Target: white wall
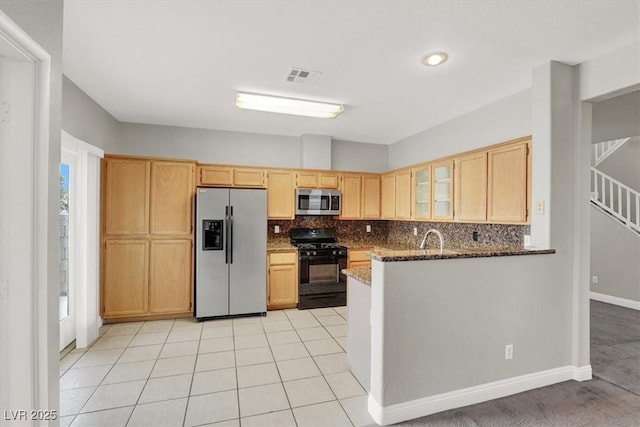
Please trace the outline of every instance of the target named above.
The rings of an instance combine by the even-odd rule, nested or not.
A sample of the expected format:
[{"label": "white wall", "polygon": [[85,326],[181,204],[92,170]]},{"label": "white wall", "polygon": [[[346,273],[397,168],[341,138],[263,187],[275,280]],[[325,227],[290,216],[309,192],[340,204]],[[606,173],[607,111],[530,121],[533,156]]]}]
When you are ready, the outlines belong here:
[{"label": "white wall", "polygon": [[593,124],[592,139],[594,143],[615,139],[640,135],[640,91],[634,91],[634,92],[602,101],[593,104]]},{"label": "white wall", "polygon": [[[47,341],[46,347],[39,350],[47,354],[47,367],[33,365],[33,369],[41,374],[43,369],[47,369],[46,377],[47,385],[37,389],[35,399],[39,407],[33,409],[42,409],[57,410],[59,403],[58,336],[59,290],[58,274],[59,216],[59,169],[61,146],[61,106],[62,84],[62,46],[63,0],[2,0],[0,8],[35,41],[51,55],[50,104],[49,130],[48,177],[48,235],[42,237],[42,242],[47,248],[47,295],[37,295],[38,300],[43,302],[42,312],[46,312],[48,323],[47,337],[35,337],[36,340]],[[34,330],[25,330],[24,334],[35,334]],[[31,409],[25,407],[9,409]],[[24,382],[29,381],[27,375]]]},{"label": "white wall", "polygon": [[118,151],[119,133],[119,122],[70,80],[65,75],[63,78],[63,87],[64,101],[62,105],[62,128],[71,135],[96,147],[100,148],[106,152],[111,153]]},{"label": "white wall", "polygon": [[640,237],[597,208],[592,207],[591,222],[591,275],[598,276],[598,284],[591,284],[591,291],[619,298],[640,302],[640,247]]},{"label": "white wall", "polygon": [[579,65],[580,71],[580,100],[594,102],[640,89],[640,40],[603,54],[584,62]]},{"label": "white wall", "polygon": [[485,106],[393,144],[389,148],[389,168],[394,169],[455,154],[525,136],[531,134],[532,109],[531,90],[526,90],[496,101]]}]

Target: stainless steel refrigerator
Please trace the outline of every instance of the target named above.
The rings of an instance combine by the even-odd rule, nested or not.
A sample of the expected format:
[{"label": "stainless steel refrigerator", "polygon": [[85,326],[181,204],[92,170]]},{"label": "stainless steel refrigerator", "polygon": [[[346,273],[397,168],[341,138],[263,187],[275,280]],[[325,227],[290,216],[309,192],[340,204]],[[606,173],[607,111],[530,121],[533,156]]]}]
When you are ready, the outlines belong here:
[{"label": "stainless steel refrigerator", "polygon": [[266,314],[266,269],[267,207],[266,190],[252,189],[198,188],[196,196],[195,291],[195,315],[198,320],[211,317],[246,314]]}]

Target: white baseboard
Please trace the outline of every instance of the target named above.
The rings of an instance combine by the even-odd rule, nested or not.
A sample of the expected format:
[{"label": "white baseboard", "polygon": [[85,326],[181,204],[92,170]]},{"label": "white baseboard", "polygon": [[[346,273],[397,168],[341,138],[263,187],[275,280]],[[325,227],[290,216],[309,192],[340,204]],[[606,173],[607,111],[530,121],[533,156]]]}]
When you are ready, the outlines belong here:
[{"label": "white baseboard", "polygon": [[591,367],[588,365],[583,367],[567,366],[506,379],[441,394],[383,407],[370,395],[368,399],[368,410],[375,421],[380,425],[387,425],[409,420],[444,411],[487,401],[569,380],[585,381],[591,378]]},{"label": "white baseboard", "polygon": [[636,301],[634,300],[617,297],[595,292],[590,292],[590,299],[591,299],[611,304],[628,308],[636,310],[640,310],[640,301]]}]

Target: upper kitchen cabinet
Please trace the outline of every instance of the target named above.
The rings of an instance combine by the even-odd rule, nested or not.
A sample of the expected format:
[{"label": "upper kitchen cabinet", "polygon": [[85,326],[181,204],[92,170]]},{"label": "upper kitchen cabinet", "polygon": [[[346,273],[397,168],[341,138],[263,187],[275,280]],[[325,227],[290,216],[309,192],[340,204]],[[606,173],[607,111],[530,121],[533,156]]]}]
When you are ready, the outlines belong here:
[{"label": "upper kitchen cabinet", "polygon": [[229,187],[265,188],[265,173],[264,169],[236,167],[220,165],[200,165],[198,168],[198,186]]},{"label": "upper kitchen cabinet", "polygon": [[380,217],[380,175],[363,175],[362,184],[362,218],[379,219]]},{"label": "upper kitchen cabinet", "polygon": [[195,167],[194,163],[179,162],[153,161],[151,165],[150,218],[150,234],[165,235],[189,235],[192,231],[193,211],[194,175]]},{"label": "upper kitchen cabinet", "polygon": [[341,179],[342,205],[340,219],[360,219],[362,216],[362,175],[358,174],[342,174]]},{"label": "upper kitchen cabinet", "polygon": [[453,219],[453,164],[453,160],[449,160],[432,164],[433,184],[432,209],[433,207],[432,220],[449,220]]},{"label": "upper kitchen cabinet", "polygon": [[146,235],[149,231],[149,204],[150,170],[151,164],[150,160],[118,158],[104,158],[103,163],[103,214],[104,234],[109,235]]},{"label": "upper kitchen cabinet", "polygon": [[529,144],[530,138],[526,138],[515,143],[489,150],[488,155],[488,222],[507,223],[524,223],[528,221],[528,184]]},{"label": "upper kitchen cabinet", "polygon": [[267,170],[267,217],[270,219],[295,219],[295,172],[288,170]]},{"label": "upper kitchen cabinet", "polygon": [[458,157],[455,161],[455,219],[461,221],[469,221],[484,222],[487,218],[487,151],[482,151]]},{"label": "upper kitchen cabinet", "polygon": [[419,220],[427,220],[431,218],[431,188],[432,184],[431,175],[431,165],[427,164],[414,168],[412,171],[412,178],[411,182],[412,194],[412,205],[413,207],[412,218]]},{"label": "upper kitchen cabinet", "polygon": [[296,188],[309,188],[332,189],[337,189],[339,186],[339,180],[338,173],[328,172],[321,172],[301,170],[296,172]]},{"label": "upper kitchen cabinet", "polygon": [[399,171],[395,172],[395,219],[407,220],[411,218],[411,178],[412,174],[410,169]]},{"label": "upper kitchen cabinet", "polygon": [[395,219],[396,200],[396,193],[395,195],[396,188],[395,177],[396,179],[395,173],[382,175],[381,180],[381,219]]}]

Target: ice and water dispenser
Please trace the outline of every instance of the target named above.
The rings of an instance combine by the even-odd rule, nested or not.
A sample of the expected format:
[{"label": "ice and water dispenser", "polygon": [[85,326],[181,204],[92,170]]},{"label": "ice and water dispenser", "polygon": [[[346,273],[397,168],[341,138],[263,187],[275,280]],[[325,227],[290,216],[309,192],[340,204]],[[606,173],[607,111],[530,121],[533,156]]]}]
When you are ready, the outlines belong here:
[{"label": "ice and water dispenser", "polygon": [[203,234],[203,251],[214,250],[223,250],[223,220],[202,220]]}]

